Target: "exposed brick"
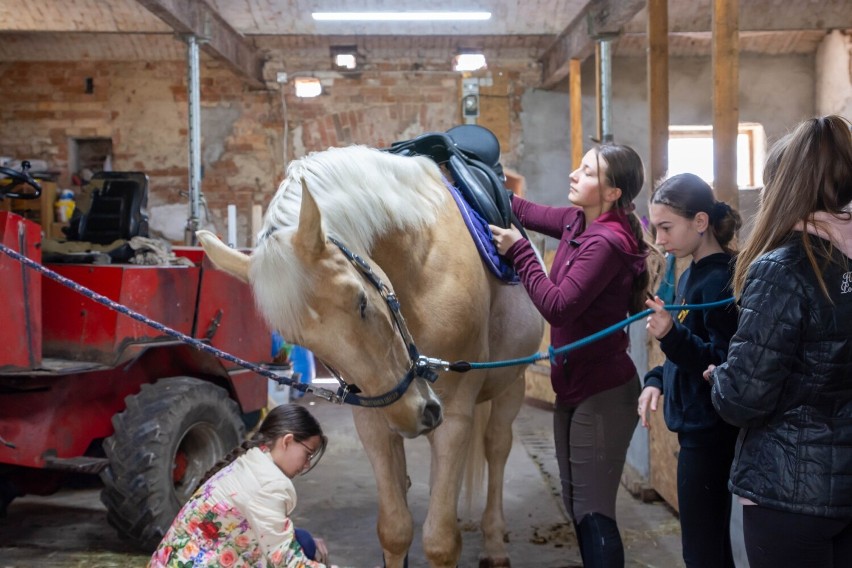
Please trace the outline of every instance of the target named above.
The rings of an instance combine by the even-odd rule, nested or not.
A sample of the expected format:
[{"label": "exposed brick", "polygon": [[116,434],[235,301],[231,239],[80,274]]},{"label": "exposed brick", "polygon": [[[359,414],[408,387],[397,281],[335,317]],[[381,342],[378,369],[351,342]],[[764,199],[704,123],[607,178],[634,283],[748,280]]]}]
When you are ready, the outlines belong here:
[{"label": "exposed brick", "polygon": [[[105,137],[112,138],[114,167],[144,171],[149,175],[151,192],[159,202],[182,201],[176,190],[184,191],[188,183],[188,151],[186,66],[184,61],[129,62],[87,61],[74,64],[62,63],[24,64],[0,63],[0,82],[16,86],[0,93],[0,122],[5,136],[0,137],[0,154],[45,159],[53,169],[62,169],[61,183],[70,179],[68,164],[68,138]],[[459,75],[446,71],[446,62],[426,61],[418,63],[425,72],[412,72],[412,61],[379,62],[359,75],[323,80],[328,84],[324,95],[315,99],[297,99],[289,86],[284,87],[290,136],[301,131],[301,139],[288,141],[289,154],[308,152],[351,143],[386,146],[391,142],[429,131],[445,130],[459,121]],[[284,170],[282,137],[285,114],[280,92],[250,90],[227,67],[204,59],[202,63],[201,116],[205,150],[218,145],[222,150],[211,163],[204,163],[203,189],[211,207],[222,207],[236,198],[248,216],[250,203],[268,203]],[[505,164],[511,166],[520,137],[520,102],[525,88],[538,80],[534,66],[507,74],[508,89],[492,93],[496,97],[508,97],[509,134],[501,134]],[[327,54],[310,56],[307,51],[289,55],[280,50],[270,52],[270,64],[280,69],[327,69]],[[204,122],[214,108],[217,116],[228,116],[228,124]],[[94,93],[84,94],[84,77],[93,77]]]}]

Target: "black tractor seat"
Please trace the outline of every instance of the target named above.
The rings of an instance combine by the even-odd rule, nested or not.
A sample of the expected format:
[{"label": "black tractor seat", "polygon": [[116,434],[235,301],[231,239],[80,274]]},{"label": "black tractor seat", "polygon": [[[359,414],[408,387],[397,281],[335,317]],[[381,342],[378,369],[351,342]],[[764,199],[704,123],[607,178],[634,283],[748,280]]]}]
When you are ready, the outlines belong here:
[{"label": "black tractor seat", "polygon": [[120,263],[129,261],[136,253],[127,243],[134,237],[148,237],[147,199],[148,191],[148,176],[141,172],[97,172],[78,194],[76,208],[67,228],[62,229],[66,237],[65,241],[44,245],[44,262],[65,263]]}]

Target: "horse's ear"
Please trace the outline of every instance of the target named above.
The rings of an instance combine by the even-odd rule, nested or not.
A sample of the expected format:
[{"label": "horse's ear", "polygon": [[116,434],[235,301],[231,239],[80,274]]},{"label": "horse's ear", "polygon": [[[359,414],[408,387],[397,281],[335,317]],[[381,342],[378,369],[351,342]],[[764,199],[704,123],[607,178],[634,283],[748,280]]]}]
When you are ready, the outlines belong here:
[{"label": "horse's ear", "polygon": [[316,203],[309,191],[304,178],[301,178],[302,194],[298,229],[293,238],[294,248],[298,251],[315,257],[323,252],[325,245],[325,236],[322,227],[322,216]]},{"label": "horse's ear", "polygon": [[205,230],[198,230],[196,235],[202,247],[209,258],[217,268],[226,272],[247,283],[250,260],[249,256],[227,246],[217,237],[209,231]]}]

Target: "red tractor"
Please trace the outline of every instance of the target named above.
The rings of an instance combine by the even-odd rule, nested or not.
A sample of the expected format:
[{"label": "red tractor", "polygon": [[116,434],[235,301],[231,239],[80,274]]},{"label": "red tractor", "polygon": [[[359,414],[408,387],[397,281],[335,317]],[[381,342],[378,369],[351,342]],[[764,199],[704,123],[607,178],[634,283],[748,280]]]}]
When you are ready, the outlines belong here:
[{"label": "red tractor", "polygon": [[[268,379],[230,364],[93,301],[0,252],[0,276],[5,296],[0,311],[0,516],[16,495],[53,493],[74,475],[100,475],[108,521],[123,535],[152,550],[208,469],[226,453],[242,442],[246,429],[256,425],[267,402]],[[51,270],[164,325],[254,363],[270,358],[271,336],[257,312],[248,286],[212,268],[199,247],[175,248],[175,255],[191,260],[184,266],[147,266],[132,264],[82,264],[68,261],[45,264]],[[113,211],[119,232],[140,214],[132,199],[148,189],[146,177],[110,174],[95,197],[110,196],[109,181],[133,179],[145,188],[122,184],[130,197],[125,204],[108,201],[91,204],[89,228],[110,227],[109,211]],[[11,212],[0,212],[0,243],[39,263],[42,258],[42,227]],[[0,188],[0,198],[37,198],[41,188],[25,171],[0,168],[7,180]],[[117,183],[112,199],[123,199]]]}]

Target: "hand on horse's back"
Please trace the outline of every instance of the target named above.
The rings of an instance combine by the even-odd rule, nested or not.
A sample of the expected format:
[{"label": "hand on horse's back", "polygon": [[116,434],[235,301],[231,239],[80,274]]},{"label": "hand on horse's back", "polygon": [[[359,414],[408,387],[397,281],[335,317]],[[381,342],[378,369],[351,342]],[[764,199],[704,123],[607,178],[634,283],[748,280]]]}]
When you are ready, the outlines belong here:
[{"label": "hand on horse's back", "polygon": [[492,234],[492,238],[498,251],[503,256],[513,244],[522,238],[520,231],[513,225],[512,225],[507,229],[488,224]]}]

